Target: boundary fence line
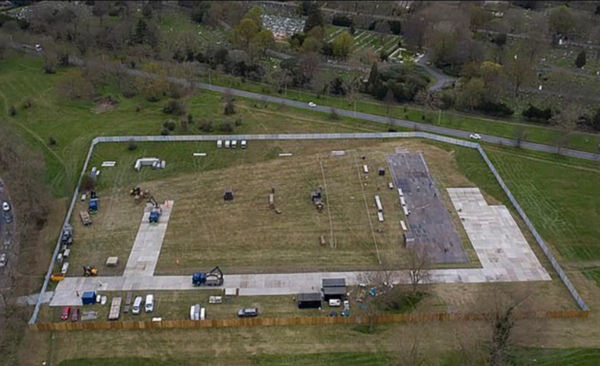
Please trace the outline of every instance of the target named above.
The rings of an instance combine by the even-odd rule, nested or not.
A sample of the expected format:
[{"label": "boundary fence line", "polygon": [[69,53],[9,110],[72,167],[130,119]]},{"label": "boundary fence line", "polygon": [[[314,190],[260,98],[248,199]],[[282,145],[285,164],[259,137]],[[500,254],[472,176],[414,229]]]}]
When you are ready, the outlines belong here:
[{"label": "boundary fence line", "polygon": [[[170,136],[103,136],[94,138],[91,144],[74,192],[63,226],[69,223],[79,194],[81,183],[96,145],[102,143],[145,142],[195,142],[225,140],[317,140],[342,139],[384,139],[407,138],[423,138],[478,150],[481,156],[494,175],[496,179],[511,202],[532,233],[553,267],[582,311],[589,312],[589,308],[570,281],[553,255],[502,179],[482,147],[477,143],[425,132],[410,132],[350,133],[293,134],[263,134],[231,135],[192,135]],[[60,234],[41,290],[32,315],[29,321],[31,325],[35,324],[55,263],[60,247]]]},{"label": "boundary fence line", "polygon": [[[210,328],[233,327],[266,326],[296,326],[319,325],[352,325],[369,324],[372,320],[374,324],[399,323],[409,323],[439,321],[483,321],[494,318],[495,314],[487,313],[414,313],[410,314],[387,314],[377,315],[373,318],[366,316],[336,317],[315,316],[309,317],[277,318],[251,318],[241,319],[237,318],[195,321],[191,320],[139,321],[114,321],[78,322],[60,322],[38,323],[30,325],[30,330],[41,331],[71,331],[126,330],[164,329],[183,328]],[[566,310],[564,311],[549,311],[518,313],[514,316],[521,319],[548,319],[571,318],[585,318],[589,315],[589,311],[575,310]]]}]

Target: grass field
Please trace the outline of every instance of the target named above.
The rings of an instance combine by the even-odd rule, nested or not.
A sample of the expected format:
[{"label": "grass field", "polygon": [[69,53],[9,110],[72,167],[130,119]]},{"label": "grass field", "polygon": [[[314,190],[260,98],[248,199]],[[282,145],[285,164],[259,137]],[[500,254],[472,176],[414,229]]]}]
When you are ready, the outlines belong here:
[{"label": "grass field", "polygon": [[[406,140],[387,142],[373,140],[351,141],[250,141],[247,149],[217,150],[214,142],[198,143],[139,143],[136,151],[128,151],[125,144],[101,144],[96,149],[90,165],[99,167],[104,160],[115,160],[116,168],[103,168],[99,181],[100,212],[92,217],[95,224],[84,229],[77,217],[73,218],[77,246],[72,249],[70,264],[76,268],[90,264],[103,268],[107,274],[118,274],[122,272],[137,231],[144,204],[136,204],[127,192],[130,187],[139,185],[150,192],[157,200],[174,199],[175,203],[157,267],[157,274],[188,274],[203,268],[209,269],[218,264],[228,273],[242,273],[353,270],[373,268],[381,264],[386,267],[401,268],[406,265],[407,252],[402,245],[400,222],[402,215],[397,203],[397,191],[386,188],[391,177],[370,174],[368,180],[362,173],[362,165],[367,163],[372,171],[387,166],[385,154],[392,153],[398,148],[424,152],[433,175],[448,205],[445,188],[473,186],[469,181],[455,171],[455,163],[449,153],[416,141]],[[167,161],[167,169],[160,171],[145,169],[138,173],[132,168],[136,159],[143,156],[156,156]],[[323,186],[326,208],[319,213],[310,200],[310,192]],[[479,265],[457,216],[453,213],[455,226],[459,229],[471,260],[470,267]],[[379,224],[373,202],[376,193],[382,198],[386,221]],[[119,256],[122,260],[118,267],[104,269],[102,264],[108,256]],[[233,187],[235,198],[232,202],[224,202],[221,195],[226,187]],[[275,190],[275,205],[281,214],[268,207],[268,195],[272,186]],[[347,150],[345,156],[332,156],[333,150]],[[193,157],[192,152],[207,152],[207,157]],[[326,239],[326,245],[318,245],[321,234]],[[282,152],[294,154],[286,158],[277,157]],[[80,202],[76,211],[85,209],[85,203]]]}]

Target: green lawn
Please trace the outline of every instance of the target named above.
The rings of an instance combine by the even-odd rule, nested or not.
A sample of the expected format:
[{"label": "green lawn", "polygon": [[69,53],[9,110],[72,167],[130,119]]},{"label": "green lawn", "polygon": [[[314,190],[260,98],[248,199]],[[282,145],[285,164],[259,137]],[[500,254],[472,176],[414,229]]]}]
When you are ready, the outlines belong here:
[{"label": "green lawn", "polygon": [[[248,360],[221,359],[221,360],[203,358],[203,363],[196,360],[171,359],[161,360],[145,358],[77,359],[63,361],[58,366],[165,366],[207,364],[213,364],[225,361],[231,365],[280,366],[278,365],[299,366],[319,365],[340,366],[385,366],[390,365],[393,359],[388,353],[375,353],[347,352],[342,353],[291,354],[287,355],[265,355],[253,356]],[[600,350],[592,349],[530,349],[526,348],[515,351],[514,366],[527,366],[531,365],[544,366],[597,366],[600,362]],[[440,357],[439,362],[425,363],[429,365],[450,366],[461,366],[453,357],[453,353],[448,352]]]},{"label": "green lawn", "polygon": [[[356,104],[356,111],[359,112],[390,117],[467,131],[513,139],[517,138],[519,129],[523,129],[526,133],[526,140],[533,142],[555,146],[561,133],[555,129],[530,123],[522,123],[519,116],[514,116],[507,120],[496,120],[485,117],[470,116],[456,112],[425,110],[411,106],[397,106],[390,108],[389,114],[387,107],[370,97],[362,94]],[[288,89],[286,93],[279,94],[274,86],[267,84],[249,81],[241,82],[240,78],[224,75],[211,75],[211,81],[213,85],[225,86],[257,93],[271,95],[308,103],[312,101],[318,104],[340,109],[354,110],[354,106],[348,102],[347,98],[331,96],[323,96],[318,98],[313,94],[298,90]],[[599,152],[600,136],[595,134],[577,132],[572,134],[569,140],[568,147],[579,150],[593,152]],[[207,75],[201,81],[208,83],[209,79]]]}]

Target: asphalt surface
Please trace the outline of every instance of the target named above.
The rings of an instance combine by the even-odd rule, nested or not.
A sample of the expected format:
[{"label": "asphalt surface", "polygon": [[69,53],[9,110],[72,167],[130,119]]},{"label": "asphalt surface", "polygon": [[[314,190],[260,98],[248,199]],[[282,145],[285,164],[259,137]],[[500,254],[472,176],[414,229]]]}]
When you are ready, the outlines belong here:
[{"label": "asphalt surface", "polygon": [[439,70],[433,67],[428,64],[428,57],[426,53],[418,60],[417,64],[425,69],[427,72],[429,74],[437,80],[429,89],[429,91],[438,91],[443,89],[449,86],[455,84],[456,78],[447,75],[443,73]]},{"label": "asphalt surface", "polygon": [[[465,131],[393,118],[342,109],[336,109],[337,114],[342,116],[355,118],[417,130],[466,139],[470,139],[470,134],[478,131]],[[193,84],[198,88],[220,92],[228,91],[236,96],[268,102],[282,104],[297,108],[316,111],[324,113],[331,113],[332,108],[327,106],[322,106],[310,107],[307,103],[271,96],[197,82]],[[520,148],[531,150],[557,154],[572,157],[595,161],[600,161],[600,154],[591,153],[582,151],[564,148],[560,149],[556,147],[532,142],[520,141]],[[519,146],[519,142],[516,140],[480,134],[481,141],[496,144],[515,147]],[[145,77],[153,77],[153,75],[139,71],[140,70],[127,69],[128,74]],[[167,81],[188,85],[187,81],[180,79],[171,77],[167,77]]]}]

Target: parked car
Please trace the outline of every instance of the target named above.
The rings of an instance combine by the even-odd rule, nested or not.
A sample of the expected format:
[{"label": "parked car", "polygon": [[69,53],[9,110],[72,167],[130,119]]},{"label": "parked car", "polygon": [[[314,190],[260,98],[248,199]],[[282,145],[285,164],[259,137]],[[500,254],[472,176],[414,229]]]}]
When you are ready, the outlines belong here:
[{"label": "parked car", "polygon": [[61,320],[64,321],[68,320],[70,316],[71,310],[72,309],[68,306],[62,309],[61,316]]},{"label": "parked car", "polygon": [[473,133],[468,136],[472,139],[477,140],[481,140],[481,136],[480,135],[476,133]]},{"label": "parked car", "polygon": [[258,309],[256,308],[243,308],[238,311],[238,317],[243,318],[253,317],[257,317],[258,315]]},{"label": "parked car", "polygon": [[341,305],[342,304],[340,299],[330,299],[328,303],[330,307],[340,307]]},{"label": "parked car", "polygon": [[247,147],[247,142],[246,140],[242,140],[241,143],[241,147],[242,149],[246,149]]},{"label": "parked car", "polygon": [[141,296],[139,296],[135,298],[132,310],[132,314],[140,314],[141,310],[142,303],[143,299]]},{"label": "parked car", "polygon": [[313,108],[317,106],[316,103],[312,102],[310,102],[308,103],[309,107],[312,107]]},{"label": "parked car", "polygon": [[71,311],[70,317],[70,321],[73,322],[75,322],[79,320],[80,310],[77,308],[73,308]]},{"label": "parked car", "polygon": [[148,313],[153,312],[154,306],[154,298],[152,294],[150,294],[146,296],[145,307],[145,312]]},{"label": "parked car", "polygon": [[43,51],[43,47],[39,44],[37,44],[35,45],[35,49],[38,53],[39,52]]},{"label": "parked car", "polygon": [[1,255],[0,253],[0,268],[5,267],[7,263],[7,257],[6,253],[2,253]]},{"label": "parked car", "polygon": [[10,204],[6,201],[5,200],[2,204],[2,208],[4,212],[9,212],[10,210]]}]

